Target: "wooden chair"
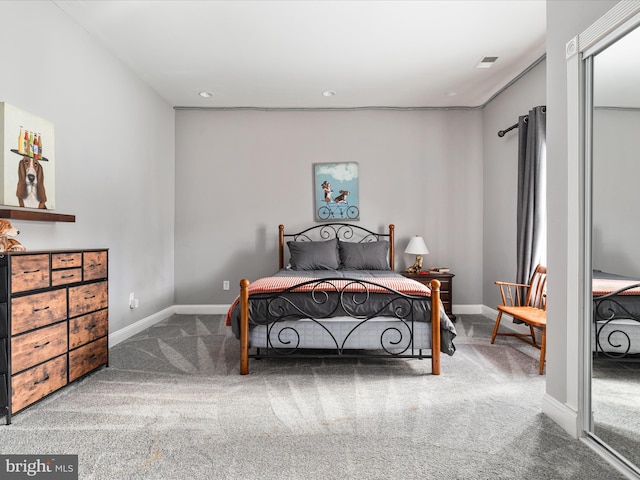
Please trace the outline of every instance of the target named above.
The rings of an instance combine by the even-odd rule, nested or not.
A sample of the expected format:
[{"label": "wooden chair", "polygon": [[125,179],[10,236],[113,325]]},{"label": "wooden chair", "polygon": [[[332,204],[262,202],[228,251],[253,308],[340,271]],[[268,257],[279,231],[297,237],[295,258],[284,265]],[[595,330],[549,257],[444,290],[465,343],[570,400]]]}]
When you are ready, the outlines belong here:
[{"label": "wooden chair", "polygon": [[[503,304],[497,307],[499,312],[495,324],[490,344],[494,344],[496,336],[512,336],[541,350],[540,357],[540,376],[544,371],[546,348],[546,266],[538,265],[533,273],[529,285],[496,281],[495,283],[500,289]],[[520,333],[498,333],[503,312],[522,322],[529,326],[530,334]],[[540,343],[536,343],[535,329],[540,329],[542,334]]]}]

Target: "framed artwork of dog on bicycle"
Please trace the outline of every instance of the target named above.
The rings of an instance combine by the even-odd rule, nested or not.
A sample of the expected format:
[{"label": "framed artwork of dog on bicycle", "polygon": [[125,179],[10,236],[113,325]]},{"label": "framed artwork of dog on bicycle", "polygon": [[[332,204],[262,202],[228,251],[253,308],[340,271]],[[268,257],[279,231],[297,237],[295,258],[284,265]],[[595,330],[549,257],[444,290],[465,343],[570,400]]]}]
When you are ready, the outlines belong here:
[{"label": "framed artwork of dog on bicycle", "polygon": [[314,213],[315,221],[359,220],[359,186],[358,163],[352,162],[343,162],[341,163],[320,163],[314,164]]}]

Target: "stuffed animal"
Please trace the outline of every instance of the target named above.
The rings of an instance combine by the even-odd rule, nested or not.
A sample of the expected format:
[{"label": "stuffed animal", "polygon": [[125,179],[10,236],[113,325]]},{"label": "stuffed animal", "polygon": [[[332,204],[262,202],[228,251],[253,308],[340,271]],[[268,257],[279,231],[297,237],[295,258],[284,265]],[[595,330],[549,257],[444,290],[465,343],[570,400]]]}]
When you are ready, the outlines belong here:
[{"label": "stuffed animal", "polygon": [[9,221],[4,219],[0,219],[0,252],[13,252],[26,251],[26,249],[20,242],[13,238],[10,238],[16,236],[20,233]]}]

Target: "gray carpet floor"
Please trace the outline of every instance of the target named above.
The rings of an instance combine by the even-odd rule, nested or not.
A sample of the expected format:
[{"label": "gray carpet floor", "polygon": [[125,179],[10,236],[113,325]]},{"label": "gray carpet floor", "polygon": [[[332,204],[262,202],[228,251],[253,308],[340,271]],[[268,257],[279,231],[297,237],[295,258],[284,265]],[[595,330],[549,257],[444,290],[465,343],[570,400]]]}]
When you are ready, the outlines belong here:
[{"label": "gray carpet floor", "polygon": [[615,361],[603,359],[595,359],[593,365],[592,392],[592,407],[594,422],[594,433],[607,444],[613,448],[632,463],[640,468],[640,363],[636,362]]},{"label": "gray carpet floor", "polygon": [[222,316],[175,315],[110,349],[110,365],[16,415],[11,426],[0,426],[0,447],[3,454],[78,454],[80,479],[533,479],[613,479],[624,478],[580,441],[574,440],[541,412],[545,376],[538,375],[537,351],[511,338],[489,345],[493,319],[462,315],[457,323],[456,355],[442,357],[442,376],[431,376],[429,360],[349,359],[287,359],[251,360],[251,375],[238,376],[238,343],[223,324]]}]

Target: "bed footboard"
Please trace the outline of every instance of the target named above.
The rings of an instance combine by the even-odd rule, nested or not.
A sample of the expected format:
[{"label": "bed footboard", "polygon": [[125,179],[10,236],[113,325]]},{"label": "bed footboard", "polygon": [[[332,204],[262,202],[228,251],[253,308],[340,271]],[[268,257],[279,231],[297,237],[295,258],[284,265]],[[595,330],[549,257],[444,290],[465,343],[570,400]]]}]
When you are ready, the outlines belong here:
[{"label": "bed footboard", "polygon": [[[418,354],[402,355],[394,354],[390,352],[383,356],[394,358],[431,358],[433,375],[440,375],[441,371],[440,363],[441,353],[441,319],[440,282],[434,278],[431,282],[431,307],[430,311],[431,331],[431,355],[426,355],[420,350]],[[250,282],[244,278],[240,283],[239,307],[240,311],[240,374],[245,375],[249,373],[249,356],[264,357],[269,355],[250,355],[249,334],[250,325],[249,296],[249,288]],[[344,344],[340,345],[337,342],[334,356],[346,356],[343,350]],[[416,300],[416,297],[395,292],[399,298],[409,301]],[[370,321],[370,317],[362,318],[354,316],[357,320],[362,320],[360,324]],[[399,316],[398,321],[406,324],[413,323],[413,318],[410,322]],[[358,283],[365,286],[371,282],[358,281]],[[349,337],[357,327],[349,332]],[[350,358],[360,356],[351,354]],[[278,293],[274,298],[281,298]],[[413,335],[412,328],[409,334]],[[317,320],[312,321],[319,324]],[[326,279],[321,282],[326,283]]]},{"label": "bed footboard", "polygon": [[240,374],[245,375],[249,373],[249,320],[248,297],[249,299],[248,289],[250,282],[246,279],[242,279],[240,283],[240,310],[241,314],[240,345]]},{"label": "bed footboard", "polygon": [[629,291],[640,288],[640,282],[625,287],[605,295],[593,297],[593,320],[594,324],[593,349],[595,357],[607,358],[617,360],[640,360],[640,316],[638,296]]},{"label": "bed footboard", "polygon": [[431,313],[432,335],[432,375],[440,375],[440,358],[441,354],[440,347],[441,340],[440,333],[440,313],[441,309],[440,298],[440,281],[436,279],[432,279],[430,282],[431,292]]}]

